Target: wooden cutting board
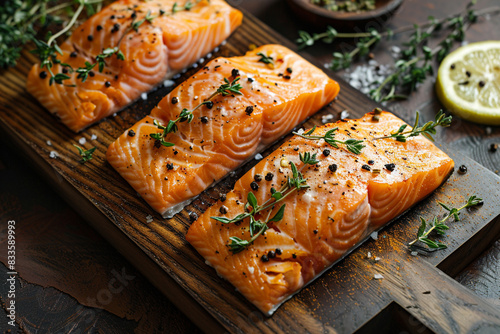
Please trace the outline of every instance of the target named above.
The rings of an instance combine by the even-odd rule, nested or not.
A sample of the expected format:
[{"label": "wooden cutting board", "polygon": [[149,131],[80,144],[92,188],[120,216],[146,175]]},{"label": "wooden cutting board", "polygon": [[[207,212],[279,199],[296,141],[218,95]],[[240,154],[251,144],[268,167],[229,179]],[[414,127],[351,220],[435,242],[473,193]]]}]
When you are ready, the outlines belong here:
[{"label": "wooden cutting board", "polygon": [[[172,219],[163,219],[151,209],[105,160],[107,146],[126,129],[147,114],[173,87],[163,87],[149,94],[147,101],[139,101],[116,116],[105,120],[78,134],[73,133],[60,124],[25,91],[25,78],[35,58],[26,51],[16,68],[3,72],[0,78],[0,122],[5,144],[15,144],[81,215],[133,263],[171,300],[205,331],[254,332],[366,332],[395,330],[421,333],[430,330],[438,332],[467,332],[483,330],[500,331],[499,311],[450,278],[493,242],[500,235],[500,178],[473,161],[449,151],[457,166],[464,164],[469,168],[465,176],[454,173],[442,187],[379,234],[377,240],[369,240],[322,276],[279,308],[272,317],[267,318],[241,296],[232,286],[217,275],[185,240],[185,234],[190,224],[189,211],[201,213],[218,199],[219,194],[229,191],[235,181],[257,162],[251,161],[207,191]],[[484,197],[484,205],[463,214],[460,222],[452,223],[447,236],[442,239],[450,247],[429,257],[411,256],[404,245],[415,237],[419,224],[419,216],[430,219],[443,213],[435,201],[461,205],[472,193]],[[246,12],[244,23],[213,56],[232,56],[245,54],[250,44],[278,43],[294,48],[290,43]],[[321,124],[322,116],[331,113],[336,121],[341,111],[347,110],[352,118],[359,117],[377,105],[333,74],[329,73],[341,86],[341,93],[336,101],[307,121],[305,127]],[[92,160],[84,164],[79,164],[80,156],[73,146],[82,137],[86,138],[85,148],[98,147]],[[197,70],[191,69],[176,81],[177,85]],[[281,141],[261,154],[268,155]],[[148,215],[153,215],[154,222],[146,223]],[[58,157],[50,158],[51,151],[57,152]],[[376,273],[385,277],[379,280],[374,279]]]}]

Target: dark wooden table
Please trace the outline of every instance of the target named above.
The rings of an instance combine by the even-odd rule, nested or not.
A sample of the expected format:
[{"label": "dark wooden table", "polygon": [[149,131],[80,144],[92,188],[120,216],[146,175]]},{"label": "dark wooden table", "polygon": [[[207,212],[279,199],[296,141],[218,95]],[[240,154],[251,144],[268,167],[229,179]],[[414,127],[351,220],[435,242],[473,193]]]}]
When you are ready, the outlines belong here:
[{"label": "dark wooden table", "polygon": [[[17,270],[21,279],[17,290],[17,316],[15,329],[7,325],[6,309],[7,285],[2,280],[0,322],[0,329],[9,329],[13,332],[44,333],[162,333],[194,333],[200,331],[131,265],[77,215],[37,174],[36,168],[26,166],[24,158],[9,148],[9,142],[0,136],[0,219],[0,257],[2,277],[6,277],[6,228],[8,220],[16,220]],[[500,127],[490,127],[469,123],[456,118],[453,126],[438,134],[439,139],[497,173],[500,168],[500,151],[494,153],[488,150],[491,143],[500,143]],[[500,309],[500,241],[498,241],[456,277],[458,281]],[[313,31],[292,14],[284,0],[234,0],[228,2],[241,6],[289,39],[295,40],[298,29]],[[396,15],[389,23],[389,27],[394,28],[425,21],[428,16],[443,17],[465,8],[466,0],[448,1],[426,1],[406,0]],[[432,80],[428,80],[406,101],[389,104],[388,108],[410,122],[416,109],[422,112],[424,119],[431,119],[440,106],[434,92]],[[499,39],[500,21],[499,16],[487,20],[483,18],[468,30],[466,40],[470,42],[491,39]],[[391,45],[400,45],[409,35],[397,35],[392,41],[379,44],[373,51],[374,59],[381,64],[392,64]],[[333,51],[343,47],[342,42],[331,45],[320,44],[305,51],[316,57],[323,63],[329,63]],[[478,5],[482,8],[499,4],[494,0],[482,0]],[[363,64],[363,59],[352,66]]]}]

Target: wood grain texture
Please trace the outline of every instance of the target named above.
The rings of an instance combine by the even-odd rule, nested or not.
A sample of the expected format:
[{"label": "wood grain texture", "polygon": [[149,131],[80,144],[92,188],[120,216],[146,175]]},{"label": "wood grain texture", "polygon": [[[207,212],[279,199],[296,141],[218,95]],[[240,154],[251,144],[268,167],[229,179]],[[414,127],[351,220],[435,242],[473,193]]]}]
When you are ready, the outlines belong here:
[{"label": "wood grain texture", "polygon": [[[34,58],[26,53],[19,65],[0,77],[1,126],[12,142],[21,148],[83,216],[149,278],[164,293],[195,322],[207,331],[224,329],[231,332],[353,332],[393,302],[425,308],[426,299],[416,298],[426,276],[413,280],[414,270],[419,270],[431,277],[441,277],[440,271],[433,267],[442,264],[444,272],[453,270],[458,262],[463,268],[467,263],[462,260],[466,249],[482,250],[500,234],[498,221],[500,197],[497,191],[500,179],[473,161],[450,153],[458,165],[466,163],[470,172],[463,176],[454,174],[444,186],[381,234],[377,241],[369,241],[284,305],[270,318],[265,318],[227,283],[220,278],[186,242],[184,236],[189,226],[189,211],[201,212],[216,201],[220,192],[227,192],[236,178],[250,168],[254,162],[248,163],[218,185],[208,190],[177,216],[169,220],[163,219],[149,208],[104,160],[106,147],[128,127],[147,113],[170,89],[162,88],[149,95],[148,101],[140,101],[116,116],[91,127],[80,134],[72,133],[50,116],[24,91],[24,78]],[[451,247],[426,259],[409,257],[403,245],[413,238],[417,229],[419,215],[429,218],[438,213],[437,200],[452,204],[461,204],[473,192],[485,198],[485,204],[480,209],[468,212],[462,222],[454,224],[445,240]],[[484,313],[489,323],[500,324],[500,317],[488,304],[443,276],[444,285],[453,295],[441,295],[439,301],[448,298],[446,305],[457,304],[451,309],[443,309],[442,313],[409,312],[433,331],[447,330],[441,319],[444,311],[456,322],[458,331],[470,329],[470,324],[462,315],[470,311],[477,320],[477,314]],[[290,46],[288,42],[247,14],[243,25],[216,55],[239,55],[245,52],[250,44],[280,43]],[[342,110],[348,110],[354,118],[374,108],[375,104],[340,80],[342,89],[338,100],[306,122],[306,127],[321,123],[321,116],[327,114],[338,116]],[[81,137],[87,138],[87,148],[94,144],[98,149],[90,163],[80,164],[78,154],[72,145]],[[376,263],[366,258],[367,251],[383,259]],[[372,279],[375,272],[383,272],[386,279],[381,281]],[[53,159],[48,157],[51,151],[57,151],[60,157]],[[407,263],[411,263],[413,270],[400,270]],[[177,83],[196,71],[191,68]],[[146,224],[147,215],[153,215],[155,221]],[[406,286],[415,281],[416,287],[410,290]],[[474,236],[480,236],[483,242],[478,244]],[[97,135],[97,141],[90,140],[92,134]],[[263,155],[273,151],[271,146]],[[52,146],[47,145],[46,140],[52,141]],[[476,323],[486,326],[480,319]]]}]

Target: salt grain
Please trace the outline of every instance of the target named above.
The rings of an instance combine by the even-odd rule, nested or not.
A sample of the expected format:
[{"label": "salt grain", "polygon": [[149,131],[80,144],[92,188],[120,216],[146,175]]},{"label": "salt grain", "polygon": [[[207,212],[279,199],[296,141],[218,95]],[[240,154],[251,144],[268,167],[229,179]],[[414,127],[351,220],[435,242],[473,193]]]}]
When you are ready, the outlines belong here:
[{"label": "salt grain", "polygon": [[204,58],[200,58],[198,62],[201,64],[206,60]]},{"label": "salt grain", "polygon": [[112,117],[116,117],[117,115],[116,111],[115,113],[113,113]]},{"label": "salt grain", "polygon": [[349,117],[349,112],[347,110],[343,110],[340,115],[341,120],[342,119],[346,119],[345,118]]},{"label": "salt grain", "polygon": [[174,75],[173,78],[174,80],[180,78],[181,76],[182,75],[178,73]]},{"label": "salt grain", "polygon": [[52,144],[50,140],[47,140],[46,143],[48,146],[52,146]]},{"label": "salt grain", "polygon": [[371,252],[368,252],[367,255],[368,258],[371,258],[372,256]]},{"label": "salt grain", "polygon": [[412,251],[411,254],[413,256],[417,256],[418,254],[418,252],[414,251]]},{"label": "salt grain", "polygon": [[174,85],[176,83],[172,80],[166,80],[163,82],[163,86],[166,87],[170,87]]},{"label": "salt grain", "polygon": [[380,258],[379,257],[375,257],[374,260],[374,261],[378,261],[376,262],[380,261]]},{"label": "salt grain", "polygon": [[84,145],[86,142],[86,138],[82,137],[79,139],[79,141],[80,145]]},{"label": "salt grain", "polygon": [[255,155],[255,160],[262,160],[263,158],[263,156],[259,153]]},{"label": "salt grain", "polygon": [[219,47],[215,47],[213,51],[215,53],[217,53],[219,51]]},{"label": "salt grain", "polygon": [[142,101],[143,100],[147,100],[147,93],[142,93],[141,96]]},{"label": "salt grain", "polygon": [[195,62],[192,66],[192,68],[197,68],[199,65],[196,63]]},{"label": "salt grain", "polygon": [[485,129],[486,135],[491,135],[492,131],[492,128],[490,127],[486,127]]},{"label": "salt grain", "polygon": [[227,41],[225,40],[221,43],[221,47],[222,46],[226,45]]},{"label": "salt grain", "polygon": [[212,57],[212,53],[209,53],[206,55],[207,59],[208,59]]},{"label": "salt grain", "polygon": [[335,117],[331,114],[327,114],[329,115],[323,115],[322,118],[322,123],[325,124],[331,122],[334,118]]},{"label": "salt grain", "polygon": [[149,216],[146,216],[146,223],[150,223],[153,222],[153,217],[151,215],[147,215]]},{"label": "salt grain", "polygon": [[248,270],[250,274],[253,274],[254,272],[254,267],[249,267]]},{"label": "salt grain", "polygon": [[376,232],[372,232],[370,236],[371,236],[372,239],[377,240],[378,238],[378,232],[374,231]]},{"label": "salt grain", "polygon": [[56,151],[51,151],[49,155],[49,157],[54,159],[60,156],[59,155]]},{"label": "salt grain", "polygon": [[97,139],[97,135],[93,134],[91,136],[91,140],[96,140]]},{"label": "salt grain", "polygon": [[374,277],[374,279],[379,280],[385,278],[380,274],[375,274]]}]

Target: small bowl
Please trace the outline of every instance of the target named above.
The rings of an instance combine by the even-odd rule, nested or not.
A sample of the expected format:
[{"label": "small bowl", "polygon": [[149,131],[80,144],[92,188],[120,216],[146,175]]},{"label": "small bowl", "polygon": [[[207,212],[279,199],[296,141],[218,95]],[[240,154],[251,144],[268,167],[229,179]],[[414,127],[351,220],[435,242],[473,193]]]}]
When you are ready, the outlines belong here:
[{"label": "small bowl", "polygon": [[390,18],[403,2],[403,0],[376,0],[376,9],[368,11],[358,12],[337,12],[329,10],[313,4],[308,0],[287,0],[288,3],[297,16],[298,16],[308,23],[318,28],[324,28],[329,25],[340,31],[351,31],[356,28],[365,31],[369,28],[379,28]]}]

